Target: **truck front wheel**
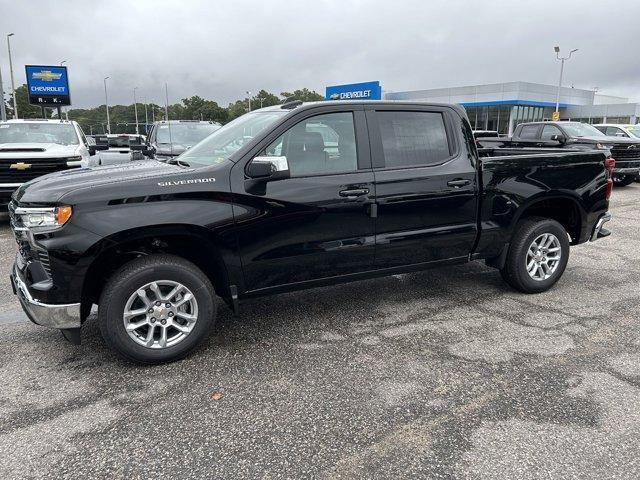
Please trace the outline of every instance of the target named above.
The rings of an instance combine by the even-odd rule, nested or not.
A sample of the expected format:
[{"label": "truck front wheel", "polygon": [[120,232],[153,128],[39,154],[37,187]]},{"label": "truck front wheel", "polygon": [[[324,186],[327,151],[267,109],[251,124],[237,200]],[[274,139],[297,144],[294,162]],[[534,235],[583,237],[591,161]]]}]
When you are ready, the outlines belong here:
[{"label": "truck front wheel", "polygon": [[567,232],[561,224],[554,220],[536,217],[531,217],[519,222],[511,242],[504,267],[500,271],[503,279],[514,288],[525,293],[537,293],[545,291],[552,287],[561,277],[566,267],[569,256],[569,241]]},{"label": "truck front wheel", "polygon": [[169,362],[184,357],[206,338],[214,322],[216,311],[216,304],[213,288],[207,276],[192,263],[172,255],[159,254],[140,257],[122,266],[109,280],[100,297],[98,320],[102,336],[108,345],[128,360],[149,364]]}]

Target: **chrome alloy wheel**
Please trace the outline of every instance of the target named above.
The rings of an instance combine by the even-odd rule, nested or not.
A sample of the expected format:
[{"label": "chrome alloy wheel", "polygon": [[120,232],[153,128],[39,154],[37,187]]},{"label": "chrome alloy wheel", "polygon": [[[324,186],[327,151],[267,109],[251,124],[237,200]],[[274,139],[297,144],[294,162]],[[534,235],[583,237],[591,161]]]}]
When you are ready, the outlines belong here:
[{"label": "chrome alloy wheel", "polygon": [[159,349],[170,347],[184,340],[192,332],[198,317],[198,305],[195,297],[189,289],[180,283],[168,280],[161,280],[146,284],[134,292],[129,298],[124,308],[123,319],[125,328],[129,336],[137,343],[148,348]]},{"label": "chrome alloy wheel", "polygon": [[526,259],[526,269],[530,277],[537,281],[542,281],[550,278],[557,269],[562,256],[562,251],[559,239],[554,235],[550,233],[546,233],[537,237],[531,244],[527,252]]}]

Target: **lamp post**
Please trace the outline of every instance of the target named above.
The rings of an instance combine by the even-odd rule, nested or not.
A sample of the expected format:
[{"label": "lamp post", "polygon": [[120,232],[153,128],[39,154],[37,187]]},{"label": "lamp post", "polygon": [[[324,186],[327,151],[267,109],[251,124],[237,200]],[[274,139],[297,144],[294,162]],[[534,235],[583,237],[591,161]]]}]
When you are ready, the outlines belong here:
[{"label": "lamp post", "polygon": [[137,104],[136,91],[138,87],[134,87],[133,89],[134,103],[135,120],[136,128],[136,134],[139,134],[139,126],[138,117]]},{"label": "lamp post", "polygon": [[[62,109],[64,111],[66,120],[68,121],[68,109],[65,109],[63,106]],[[63,66],[67,61],[68,60],[63,60],[60,62],[60,66]]]},{"label": "lamp post", "polygon": [[246,93],[248,97],[248,110],[250,113],[251,109],[251,93],[250,91],[246,91]]},{"label": "lamp post", "polygon": [[2,78],[1,69],[0,71],[0,121],[6,121],[6,113],[5,102],[3,85]]},{"label": "lamp post", "polygon": [[107,81],[110,77],[108,76],[103,79],[104,84],[105,100],[106,113],[107,123],[107,131],[109,135],[111,133],[110,124],[109,111],[108,102],[107,85]]},{"label": "lamp post", "polygon": [[18,118],[17,102],[16,97],[15,84],[13,70],[12,61],[11,48],[10,37],[14,36],[14,33],[9,33],[7,36],[7,44],[9,61],[10,71],[10,76],[12,88],[13,96],[13,107],[14,109],[13,114],[13,118],[16,119]]},{"label": "lamp post", "polygon": [[556,115],[559,115],[559,111],[560,95],[562,83],[564,66],[565,61],[571,58],[572,54],[579,49],[574,49],[570,51],[568,57],[560,57],[560,47],[555,45],[554,50],[556,52],[557,60],[561,60],[561,65],[560,74],[557,93],[556,105],[555,109]]}]

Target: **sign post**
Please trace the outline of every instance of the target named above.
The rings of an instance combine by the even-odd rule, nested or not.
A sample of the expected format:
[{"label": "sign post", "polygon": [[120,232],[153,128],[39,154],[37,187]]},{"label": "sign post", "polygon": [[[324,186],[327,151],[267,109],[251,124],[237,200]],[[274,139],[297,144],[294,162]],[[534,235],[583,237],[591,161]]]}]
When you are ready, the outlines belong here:
[{"label": "sign post", "polygon": [[47,66],[25,65],[29,103],[32,105],[39,105],[42,109],[44,119],[46,117],[44,108],[48,106],[57,108],[58,118],[62,120],[61,111],[61,107],[71,105],[68,77],[67,66]]}]

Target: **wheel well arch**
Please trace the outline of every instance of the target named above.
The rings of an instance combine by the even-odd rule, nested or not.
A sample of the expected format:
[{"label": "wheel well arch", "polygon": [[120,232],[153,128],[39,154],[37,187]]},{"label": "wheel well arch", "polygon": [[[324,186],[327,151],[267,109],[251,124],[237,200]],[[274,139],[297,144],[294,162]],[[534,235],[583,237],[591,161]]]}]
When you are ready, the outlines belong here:
[{"label": "wheel well arch", "polygon": [[581,237],[584,214],[577,199],[567,196],[557,195],[559,196],[547,196],[536,199],[522,207],[518,215],[514,218],[513,227],[522,220],[529,217],[537,216],[552,219],[558,221],[567,231],[571,239],[572,244],[578,243]]},{"label": "wheel well arch", "polygon": [[225,301],[229,301],[229,273],[225,263],[219,239],[212,237],[211,232],[203,227],[187,225],[160,225],[141,227],[121,232],[104,240],[99,252],[87,269],[82,286],[81,304],[83,319],[89,314],[92,304],[99,302],[100,295],[109,278],[122,266],[137,257],[159,253],[172,254],[194,263],[210,279],[217,295],[221,296]]}]

